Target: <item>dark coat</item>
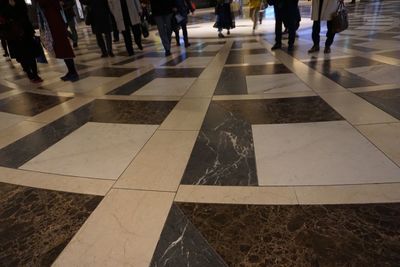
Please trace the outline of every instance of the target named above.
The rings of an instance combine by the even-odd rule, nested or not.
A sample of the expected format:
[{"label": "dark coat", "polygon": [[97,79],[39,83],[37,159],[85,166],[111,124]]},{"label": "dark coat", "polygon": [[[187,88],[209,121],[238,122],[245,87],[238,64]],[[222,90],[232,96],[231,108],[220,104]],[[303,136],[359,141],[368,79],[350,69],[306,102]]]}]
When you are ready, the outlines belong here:
[{"label": "dark coat", "polygon": [[20,63],[22,59],[36,57],[38,53],[37,45],[34,40],[34,30],[32,25],[28,17],[28,13],[27,6],[24,0],[16,0],[15,6],[8,5],[8,1],[2,2],[0,9],[0,16],[7,22],[8,32],[10,34],[6,34],[6,38],[10,55],[13,58],[17,59]]},{"label": "dark coat", "polygon": [[216,23],[214,25],[215,28],[222,29],[230,29],[235,28],[234,16],[233,15],[231,11],[230,4],[231,3],[227,3],[223,2],[218,2],[215,8],[216,19]]},{"label": "dark coat", "polygon": [[54,44],[54,49],[56,58],[65,59],[74,58],[74,53],[72,49],[71,45],[68,39],[67,30],[66,24],[62,17],[61,12],[61,8],[58,0],[37,0],[40,7],[41,7],[49,25]]},{"label": "dark coat", "polygon": [[92,31],[94,34],[101,33],[107,33],[112,32],[112,22],[110,9],[107,0],[82,0],[81,3],[89,7],[89,14]]},{"label": "dark coat", "polygon": [[194,10],[192,6],[192,4],[190,0],[175,0],[175,8],[176,8],[178,13],[182,16],[186,18],[190,12],[194,12]]},{"label": "dark coat", "polygon": [[174,6],[174,0],[150,0],[152,13],[153,16],[161,16],[170,14],[173,12],[172,10]]}]

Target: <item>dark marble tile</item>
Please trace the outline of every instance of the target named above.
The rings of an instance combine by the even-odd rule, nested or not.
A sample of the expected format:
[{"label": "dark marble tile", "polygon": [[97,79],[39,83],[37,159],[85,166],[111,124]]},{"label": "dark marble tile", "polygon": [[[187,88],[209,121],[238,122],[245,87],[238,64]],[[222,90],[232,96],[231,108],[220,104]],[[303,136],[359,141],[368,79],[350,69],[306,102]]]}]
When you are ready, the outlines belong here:
[{"label": "dark marble tile", "polygon": [[339,114],[323,100],[317,96],[313,96],[309,97],[284,98],[276,99],[241,100],[217,101],[211,101],[210,108],[207,113],[202,127],[206,129],[215,129],[225,118],[213,111],[212,107],[217,106],[236,117],[246,121],[251,124],[267,124],[290,123],[300,123],[311,122],[328,121],[343,120],[342,116]]},{"label": "dark marble tile", "polygon": [[129,95],[135,92],[144,86],[148,83],[157,78],[170,78],[193,77],[198,77],[204,69],[202,68],[178,68],[174,69],[170,68],[159,68],[157,69],[153,69],[119,87],[115,89],[108,93],[108,95]]},{"label": "dark marble tile", "polygon": [[398,119],[400,119],[400,89],[395,89],[391,90],[387,90],[370,92],[358,93],[357,95],[363,98],[372,104],[381,109],[387,113]]},{"label": "dark marble tile", "polygon": [[241,49],[243,47],[243,43],[256,43],[259,41],[255,40],[236,40],[238,41],[234,41],[232,45],[232,49]]},{"label": "dark marble tile", "polygon": [[26,116],[33,116],[47,110],[68,100],[72,98],[45,95],[25,92],[20,94],[11,96],[0,100],[0,111]]},{"label": "dark marble tile", "polygon": [[8,92],[9,91],[13,90],[13,89],[1,84],[0,85],[0,93]]},{"label": "dark marble tile", "polygon": [[0,183],[0,258],[1,266],[50,266],[58,256],[103,198],[98,196],[77,194],[46,190]]},{"label": "dark marble tile", "polygon": [[207,122],[204,123],[195,144],[187,166],[182,179],[182,184],[216,185],[235,186],[245,186],[258,185],[254,147],[251,124],[247,121],[234,113],[217,104],[212,102],[207,113],[206,118]]},{"label": "dark marble tile", "polygon": [[229,266],[308,266],[312,267],[325,266],[339,267],[346,266],[399,266],[400,258],[400,204],[331,205],[300,206],[296,205],[290,206],[277,205],[273,206],[251,205],[229,205],[211,204],[177,203],[177,205],[191,222]]},{"label": "dark marble tile", "polygon": [[173,109],[177,102],[173,101],[139,101],[117,100],[96,100],[88,104],[22,138],[15,142],[1,149],[0,150],[0,166],[14,168],[18,168],[62,139],[88,122],[117,123],[142,124],[161,124],[168,114]]},{"label": "dark marble tile", "polygon": [[256,65],[244,66],[224,67],[221,74],[215,91],[215,95],[226,95],[247,94],[246,75],[257,75],[276,74],[289,73],[291,72],[287,67],[282,64],[270,64],[268,65]]},{"label": "dark marble tile", "polygon": [[225,64],[241,64],[245,63],[244,61],[244,57],[245,55],[264,54],[268,53],[268,50],[264,49],[250,49],[248,50],[231,50],[229,54]]},{"label": "dark marble tile", "polygon": [[181,55],[173,59],[162,65],[163,66],[175,66],[182,62],[190,57],[211,57],[215,56],[218,52],[214,51],[188,51],[190,52],[182,53],[181,54]]},{"label": "dark marble tile", "polygon": [[90,121],[94,122],[115,123],[144,124],[148,124],[157,125],[162,123],[177,103],[176,101],[140,101],[118,100],[95,100],[91,108],[91,116]]},{"label": "dark marble tile", "polygon": [[400,59],[400,50],[396,50],[398,51],[394,51],[382,53],[380,55],[388,57],[397,58],[395,59]]},{"label": "dark marble tile", "polygon": [[188,266],[195,267],[212,267],[227,266],[218,254],[214,251],[203,237],[175,204],[173,204],[168,216],[159,241],[150,264],[151,267],[160,267],[165,266],[184,267]]}]

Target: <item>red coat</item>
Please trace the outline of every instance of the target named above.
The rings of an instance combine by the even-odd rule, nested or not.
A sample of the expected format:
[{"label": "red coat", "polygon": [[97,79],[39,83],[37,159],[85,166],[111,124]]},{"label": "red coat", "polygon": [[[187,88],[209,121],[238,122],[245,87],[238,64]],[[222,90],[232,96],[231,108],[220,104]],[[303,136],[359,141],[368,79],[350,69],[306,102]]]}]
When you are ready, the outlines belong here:
[{"label": "red coat", "polygon": [[42,9],[44,14],[46,18],[51,32],[54,43],[54,50],[57,58],[63,59],[74,58],[74,53],[72,49],[71,45],[68,39],[66,23],[65,23],[61,14],[61,8],[58,0],[38,0],[38,3]]}]

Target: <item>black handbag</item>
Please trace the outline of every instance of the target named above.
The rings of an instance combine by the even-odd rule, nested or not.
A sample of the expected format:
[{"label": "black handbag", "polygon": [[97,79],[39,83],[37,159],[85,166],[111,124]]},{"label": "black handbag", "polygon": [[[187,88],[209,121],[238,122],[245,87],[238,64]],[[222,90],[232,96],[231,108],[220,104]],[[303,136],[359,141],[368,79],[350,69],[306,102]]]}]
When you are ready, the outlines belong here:
[{"label": "black handbag", "polygon": [[149,35],[149,26],[147,21],[146,20],[142,20],[141,25],[140,23],[141,29],[141,31],[144,38],[147,38]]},{"label": "black handbag", "polygon": [[338,33],[339,33],[347,29],[349,25],[348,20],[348,13],[345,7],[343,2],[341,2],[338,7],[337,11],[333,16],[332,20],[333,32]]}]

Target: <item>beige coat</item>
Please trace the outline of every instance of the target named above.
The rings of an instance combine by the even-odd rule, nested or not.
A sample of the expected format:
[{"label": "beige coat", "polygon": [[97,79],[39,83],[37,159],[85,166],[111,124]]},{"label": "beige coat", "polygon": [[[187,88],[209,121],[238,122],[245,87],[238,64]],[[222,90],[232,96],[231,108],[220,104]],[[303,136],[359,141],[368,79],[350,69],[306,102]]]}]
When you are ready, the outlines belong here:
[{"label": "beige coat", "polygon": [[[338,0],[323,0],[323,1],[320,20],[323,21],[328,21],[332,19],[333,14],[337,11],[338,5],[339,4]],[[311,18],[313,21],[317,21],[319,17],[319,8],[320,0],[312,0],[312,9]]]},{"label": "beige coat", "polygon": [[[120,0],[108,0],[109,8],[113,15],[114,15],[118,30],[120,31],[124,31],[125,27],[123,17]],[[141,21],[139,13],[143,12],[142,11],[141,5],[139,1],[140,0],[126,0],[130,18],[132,25],[139,24]]]}]

